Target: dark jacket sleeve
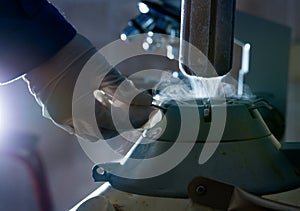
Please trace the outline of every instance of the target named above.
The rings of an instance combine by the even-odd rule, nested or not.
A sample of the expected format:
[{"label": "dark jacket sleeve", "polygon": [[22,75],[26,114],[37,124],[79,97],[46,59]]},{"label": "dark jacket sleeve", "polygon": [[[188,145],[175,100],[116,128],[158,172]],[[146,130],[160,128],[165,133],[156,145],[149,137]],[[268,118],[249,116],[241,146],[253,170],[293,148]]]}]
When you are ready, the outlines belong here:
[{"label": "dark jacket sleeve", "polygon": [[74,28],[61,14],[55,7],[46,0],[1,0],[0,3],[0,83],[5,83],[22,75],[40,65],[55,54],[75,36],[76,32]]}]

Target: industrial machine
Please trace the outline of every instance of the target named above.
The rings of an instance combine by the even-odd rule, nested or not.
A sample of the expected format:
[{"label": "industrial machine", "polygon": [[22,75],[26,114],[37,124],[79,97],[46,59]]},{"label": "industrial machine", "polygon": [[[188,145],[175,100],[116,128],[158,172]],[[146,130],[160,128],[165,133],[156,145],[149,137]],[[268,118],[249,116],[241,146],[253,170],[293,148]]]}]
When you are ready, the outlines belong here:
[{"label": "industrial machine", "polygon": [[[261,196],[291,190],[300,187],[300,144],[282,141],[284,122],[280,108],[275,108],[264,96],[245,95],[244,74],[248,72],[250,44],[234,38],[235,8],[235,0],[190,0],[174,1],[144,0],[139,2],[140,15],[131,21],[121,35],[122,41],[130,41],[136,34],[147,33],[148,38],[141,44],[146,51],[158,47],[154,43],[158,43],[163,38],[154,34],[168,34],[170,38],[166,48],[169,59],[178,58],[179,71],[173,75],[175,82],[182,81],[191,91],[201,92],[192,84],[200,78],[200,89],[218,82],[230,74],[236,81],[237,92],[233,95],[225,93],[213,95],[206,88],[207,95],[193,98],[187,98],[179,102],[175,100],[163,101],[159,97],[153,102],[164,114],[163,120],[151,128],[144,131],[138,143],[135,144],[124,163],[106,163],[96,165],[93,170],[93,178],[98,182],[106,182],[102,187],[79,206],[78,210],[226,210],[300,210],[297,206],[276,202]],[[234,61],[233,57],[234,41],[241,49],[241,61],[237,72],[233,72]],[[198,57],[194,47],[203,53]],[[160,91],[157,96],[164,95]],[[166,171],[164,162],[168,164]],[[155,169],[159,169],[158,174]]]}]

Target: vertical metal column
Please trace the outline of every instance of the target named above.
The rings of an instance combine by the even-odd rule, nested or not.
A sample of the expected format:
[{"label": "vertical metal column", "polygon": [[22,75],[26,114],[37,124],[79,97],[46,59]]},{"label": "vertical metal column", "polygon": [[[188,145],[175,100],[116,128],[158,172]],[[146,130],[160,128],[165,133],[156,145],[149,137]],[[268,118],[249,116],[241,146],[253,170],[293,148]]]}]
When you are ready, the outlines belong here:
[{"label": "vertical metal column", "polygon": [[200,50],[208,59],[213,66],[216,72],[212,71],[205,62],[203,58],[195,58],[194,49],[182,42],[180,48],[180,57],[181,67],[186,73],[206,77],[211,77],[219,75],[224,75],[230,71],[232,64],[232,59],[234,32],[235,0],[182,0],[181,13],[181,32],[180,37]]}]

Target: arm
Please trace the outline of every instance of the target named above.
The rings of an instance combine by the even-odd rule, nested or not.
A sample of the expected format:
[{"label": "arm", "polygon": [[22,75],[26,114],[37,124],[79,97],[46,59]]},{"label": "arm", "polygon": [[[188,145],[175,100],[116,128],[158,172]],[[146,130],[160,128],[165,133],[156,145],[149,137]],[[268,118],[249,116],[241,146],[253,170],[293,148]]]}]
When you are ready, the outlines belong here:
[{"label": "arm", "polygon": [[[72,98],[75,85],[77,78],[85,64],[97,51],[93,45],[84,37],[77,33],[73,26],[64,18],[54,6],[44,0],[23,0],[13,1],[5,0],[1,8],[5,7],[8,12],[3,14],[0,20],[1,24],[8,26],[1,30],[5,32],[2,36],[1,54],[6,56],[2,57],[0,63],[3,68],[1,72],[1,83],[6,82],[21,76],[28,84],[29,89],[43,109],[43,115],[49,118],[56,124],[71,133],[75,133],[74,129],[72,113]],[[122,82],[125,82],[127,89],[123,92],[124,96],[119,96],[121,101],[125,99],[126,104],[126,92],[136,91],[134,84],[109,65],[103,56],[96,54],[98,67],[95,67],[100,74],[108,73],[103,82],[96,87],[113,96],[115,88]],[[96,102],[95,114],[98,126],[101,131],[104,138],[109,138],[118,134],[114,126],[111,115],[111,105]],[[148,121],[148,115],[154,110],[151,107],[152,97],[146,94],[141,96],[143,106],[133,106],[133,125],[136,127],[141,127]],[[87,134],[79,134],[85,138],[90,139],[99,138],[90,133],[88,123],[81,124]]]}]

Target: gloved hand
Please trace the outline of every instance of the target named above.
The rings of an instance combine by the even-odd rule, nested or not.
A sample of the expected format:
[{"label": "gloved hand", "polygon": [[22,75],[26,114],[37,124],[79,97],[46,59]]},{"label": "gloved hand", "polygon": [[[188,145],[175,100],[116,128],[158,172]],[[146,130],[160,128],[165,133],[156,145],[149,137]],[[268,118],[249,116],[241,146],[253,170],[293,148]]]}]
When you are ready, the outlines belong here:
[{"label": "gloved hand", "polygon": [[[129,106],[129,113],[130,121],[134,128],[141,128],[148,122],[150,114],[158,110],[151,106],[152,100],[152,96],[137,89],[132,82],[122,75],[108,64],[104,57],[100,55],[89,41],[81,35],[77,34],[74,39],[52,58],[41,66],[27,73],[23,78],[27,82],[31,92],[43,109],[43,115],[51,119],[56,124],[69,132],[89,140],[94,141],[100,139],[89,121],[79,119],[72,114],[72,103],[80,106],[87,103],[85,96],[93,95],[97,100],[95,104],[95,114],[98,126],[104,138],[109,138],[117,135],[123,131],[130,130],[131,126],[125,117]],[[74,88],[78,77],[82,69],[86,63],[92,56],[95,57],[97,62],[92,66],[91,71],[96,71],[103,79],[101,84],[96,83],[97,80],[86,81],[87,86],[92,86],[91,92],[83,93],[80,97],[73,99]],[[115,112],[118,119],[118,126],[116,129],[111,112]],[[77,126],[81,128],[78,133],[74,128],[74,118],[76,118]],[[130,95],[139,93],[132,102],[128,100]],[[122,84],[122,90],[117,89],[120,84]],[[83,116],[86,111],[83,108],[82,112]]]}]

